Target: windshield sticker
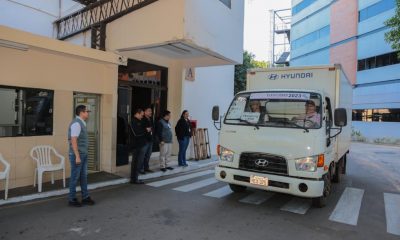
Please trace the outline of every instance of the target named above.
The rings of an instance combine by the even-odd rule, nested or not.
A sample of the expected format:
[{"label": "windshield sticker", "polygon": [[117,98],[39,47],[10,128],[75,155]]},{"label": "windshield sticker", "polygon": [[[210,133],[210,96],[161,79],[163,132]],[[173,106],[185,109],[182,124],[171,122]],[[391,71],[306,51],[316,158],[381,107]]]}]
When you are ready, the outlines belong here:
[{"label": "windshield sticker", "polygon": [[243,102],[241,99],[236,99],[232,104],[227,115],[227,117],[232,118],[239,118],[241,117],[243,112],[245,108],[246,103],[245,98]]},{"label": "windshield sticker", "polygon": [[305,93],[285,92],[275,92],[273,93],[269,92],[266,92],[262,93],[253,93],[250,95],[250,99],[288,99],[305,100],[309,100],[310,98],[310,93]]},{"label": "windshield sticker", "polygon": [[243,120],[247,121],[251,123],[257,123],[260,117],[260,113],[258,112],[246,112],[241,115],[240,119]]}]

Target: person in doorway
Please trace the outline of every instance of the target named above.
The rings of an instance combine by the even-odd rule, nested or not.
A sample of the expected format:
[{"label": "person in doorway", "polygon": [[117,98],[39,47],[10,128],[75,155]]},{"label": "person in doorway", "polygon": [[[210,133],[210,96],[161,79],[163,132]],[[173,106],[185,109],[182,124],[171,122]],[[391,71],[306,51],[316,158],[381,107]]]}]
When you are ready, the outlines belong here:
[{"label": "person in doorway", "polygon": [[[83,205],[94,205],[95,203],[89,195],[87,187],[87,177],[88,155],[88,135],[86,125],[86,121],[89,117],[89,110],[83,105],[78,105],[75,110],[76,118],[72,120],[69,126],[68,132],[69,152],[69,157],[71,168],[71,173],[69,183],[69,206],[80,207]],[[82,201],[80,203],[76,197],[76,186],[79,179],[80,183],[82,197]]]},{"label": "person in doorway", "polygon": [[172,137],[171,124],[169,123],[171,112],[167,110],[162,114],[162,118],[159,120],[157,130],[157,134],[160,144],[159,142],[160,150],[160,170],[164,172],[167,170],[173,170],[173,168],[168,166],[168,158],[169,158],[171,154],[172,144]]},{"label": "person in doorway", "polygon": [[140,166],[140,172],[141,174],[145,174],[147,172],[153,172],[153,171],[149,169],[149,163],[152,152],[153,146],[154,136],[155,132],[154,123],[152,116],[152,109],[151,107],[147,107],[144,112],[143,124],[146,129],[146,142],[144,146],[144,154],[143,152],[144,157],[142,166]]},{"label": "person in doorway", "polygon": [[180,119],[179,119],[175,128],[175,132],[179,143],[178,164],[180,166],[186,167],[188,166],[186,162],[186,153],[189,143],[191,135],[191,126],[188,116],[189,118],[189,112],[186,110],[184,110],[181,115]]},{"label": "person in doorway", "polygon": [[294,120],[304,122],[305,127],[311,127],[318,128],[320,125],[321,117],[319,113],[317,112],[316,111],[316,106],[314,101],[310,100],[309,100],[305,102],[305,114],[301,114],[298,116],[294,117]]},{"label": "person in doorway", "polygon": [[135,184],[143,184],[144,182],[138,179],[139,167],[143,162],[144,152],[144,148],[146,141],[146,130],[144,126],[142,121],[144,114],[143,110],[139,108],[135,110],[133,119],[130,128],[133,135],[132,157],[130,183]]}]

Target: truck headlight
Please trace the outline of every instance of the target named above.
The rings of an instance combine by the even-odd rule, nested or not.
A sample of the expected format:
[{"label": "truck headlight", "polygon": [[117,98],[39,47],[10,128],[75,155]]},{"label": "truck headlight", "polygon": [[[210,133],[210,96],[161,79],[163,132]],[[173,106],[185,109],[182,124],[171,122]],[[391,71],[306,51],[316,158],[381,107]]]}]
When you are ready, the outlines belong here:
[{"label": "truck headlight", "polygon": [[221,146],[220,149],[221,154],[220,155],[220,160],[223,161],[233,162],[234,157],[234,153],[233,151],[228,149]]},{"label": "truck headlight", "polygon": [[301,171],[315,172],[317,170],[318,154],[317,156],[313,156],[304,158],[298,159],[295,160],[295,164],[296,170]]}]

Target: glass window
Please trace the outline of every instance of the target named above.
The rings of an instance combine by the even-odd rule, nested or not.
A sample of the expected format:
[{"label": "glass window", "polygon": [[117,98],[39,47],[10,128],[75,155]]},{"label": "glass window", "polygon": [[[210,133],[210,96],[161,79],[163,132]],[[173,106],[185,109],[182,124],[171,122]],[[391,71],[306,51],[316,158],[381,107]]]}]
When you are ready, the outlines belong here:
[{"label": "glass window", "polygon": [[400,63],[400,58],[399,60],[398,53],[400,52],[391,52],[393,53],[389,53],[376,56],[365,59],[362,59],[358,60],[358,71],[359,71],[376,68]]},{"label": "glass window", "polygon": [[375,122],[400,122],[400,109],[363,109],[359,110],[353,110],[352,113],[352,120],[354,121]]},{"label": "glass window", "polygon": [[53,98],[54,92],[50,90],[40,89],[16,88],[10,87],[0,87],[0,109],[1,113],[0,120],[0,137],[25,136],[47,135],[51,135],[53,131]]},{"label": "glass window", "polygon": [[293,41],[292,42],[291,48],[294,49],[298,48],[304,45],[308,44],[317,40],[321,38],[328,37],[330,33],[330,25],[327,25],[327,26],[303,36]]},{"label": "glass window", "polygon": [[359,11],[359,22],[360,22],[372,17],[389,10],[395,7],[396,5],[395,0],[383,0],[374,4]]},{"label": "glass window", "polygon": [[315,2],[317,1],[315,0],[303,0],[303,1],[299,3],[295,6],[292,9],[292,15],[294,15],[298,13],[309,6]]},{"label": "glass window", "polygon": [[361,59],[363,60],[358,60],[358,71],[360,71],[365,70],[365,66],[366,68],[365,63],[365,59]]},{"label": "glass window", "polygon": [[303,92],[256,92],[254,93],[245,93],[236,96],[232,103],[224,120],[225,124],[240,125],[264,127],[302,128],[320,128],[322,119],[321,114],[321,99],[320,94]]}]

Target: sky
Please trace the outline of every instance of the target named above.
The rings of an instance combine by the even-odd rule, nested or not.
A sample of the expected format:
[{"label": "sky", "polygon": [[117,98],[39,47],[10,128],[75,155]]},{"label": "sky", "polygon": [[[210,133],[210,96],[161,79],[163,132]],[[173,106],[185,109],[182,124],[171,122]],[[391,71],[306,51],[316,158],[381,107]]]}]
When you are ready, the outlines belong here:
[{"label": "sky", "polygon": [[270,35],[270,14],[269,10],[276,10],[290,8],[291,6],[291,0],[245,0],[244,34],[244,49],[254,54],[255,54],[255,59],[261,61],[269,61],[271,57],[271,47],[272,45]]}]

